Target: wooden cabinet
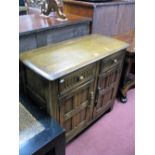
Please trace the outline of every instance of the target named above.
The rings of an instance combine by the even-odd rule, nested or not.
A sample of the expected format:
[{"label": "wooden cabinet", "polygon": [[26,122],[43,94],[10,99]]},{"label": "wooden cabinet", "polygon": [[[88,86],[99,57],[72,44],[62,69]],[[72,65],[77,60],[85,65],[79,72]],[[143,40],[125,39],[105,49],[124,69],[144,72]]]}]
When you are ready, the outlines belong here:
[{"label": "wooden cabinet", "polygon": [[65,13],[79,15],[79,16],[88,17],[92,19],[91,29],[91,33],[96,33],[105,35],[110,36],[116,35],[128,32],[129,31],[134,30],[135,26],[135,2],[133,1],[113,0],[109,2],[99,2],[101,3],[95,2],[91,2],[71,0],[64,0],[64,9]]},{"label": "wooden cabinet", "polygon": [[42,17],[38,14],[31,14],[33,15],[28,15],[20,16],[19,19],[19,52],[23,52],[37,48],[48,45],[48,44],[55,43],[73,38],[74,38],[86,35],[90,33],[89,27],[90,23],[90,19],[81,17],[74,15],[67,15],[68,20],[66,21],[58,21],[57,18],[53,17],[47,17],[49,18]]},{"label": "wooden cabinet", "polygon": [[126,43],[107,37],[99,35],[90,35],[77,39],[57,44],[56,46],[49,46],[20,54],[20,61],[22,62],[24,70],[24,84],[25,92],[42,107],[53,117],[60,123],[60,125],[66,129],[66,141],[68,142],[85,128],[89,126],[93,121],[103,114],[109,109],[113,107],[114,102],[122,68],[122,64],[124,59],[125,50],[128,46]]}]

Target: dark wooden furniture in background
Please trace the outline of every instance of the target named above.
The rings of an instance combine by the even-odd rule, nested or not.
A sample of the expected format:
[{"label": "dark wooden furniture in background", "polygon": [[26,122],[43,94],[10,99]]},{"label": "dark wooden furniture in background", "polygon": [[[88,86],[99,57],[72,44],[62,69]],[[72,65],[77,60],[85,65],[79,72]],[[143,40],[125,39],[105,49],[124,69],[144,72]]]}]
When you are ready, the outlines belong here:
[{"label": "dark wooden furniture in background", "polygon": [[67,15],[68,20],[66,21],[59,21],[54,17],[47,17],[49,18],[42,17],[39,15],[34,14],[30,15],[24,15],[19,17],[19,51],[22,52],[44,46],[48,44],[55,43],[69,39],[79,37],[90,33],[90,19],[73,15]]},{"label": "dark wooden furniture in background", "polygon": [[27,8],[25,4],[25,1],[23,0],[19,0],[19,15],[23,15],[27,14]]},{"label": "dark wooden furniture in background", "polygon": [[129,43],[130,46],[127,48],[126,52],[125,61],[124,63],[122,75],[119,88],[119,94],[118,94],[120,98],[120,100],[124,103],[128,102],[127,101],[127,91],[131,88],[135,86],[135,33],[134,31],[130,31],[130,32],[115,36],[113,37],[115,38],[126,42]]},{"label": "dark wooden furniture in background", "polygon": [[89,126],[92,122],[98,118],[108,110],[112,109],[114,102],[118,86],[122,68],[122,64],[124,60],[125,49],[128,47],[128,44],[118,40],[111,38],[99,35],[89,35],[76,39],[67,41],[53,45],[48,46],[43,48],[39,48],[31,51],[20,54],[20,60],[23,65],[24,75],[24,89],[26,93],[42,107],[47,110],[48,114],[55,118],[66,130],[66,141],[69,141],[84,129]]},{"label": "dark wooden furniture in background", "polygon": [[134,30],[135,24],[135,2],[119,0],[112,0],[111,2],[99,3],[94,3],[81,1],[73,0],[64,0],[64,12],[66,13],[73,14],[85,17],[89,17],[92,19],[91,32],[105,35],[111,36],[119,34],[125,33],[131,30]]},{"label": "dark wooden furniture in background", "polygon": [[52,118],[47,115],[44,111],[39,109],[37,106],[33,105],[32,101],[28,98],[22,94],[20,94],[19,115],[19,130],[20,128],[19,137],[19,155],[65,155],[65,132],[63,128],[61,128],[59,124]]}]

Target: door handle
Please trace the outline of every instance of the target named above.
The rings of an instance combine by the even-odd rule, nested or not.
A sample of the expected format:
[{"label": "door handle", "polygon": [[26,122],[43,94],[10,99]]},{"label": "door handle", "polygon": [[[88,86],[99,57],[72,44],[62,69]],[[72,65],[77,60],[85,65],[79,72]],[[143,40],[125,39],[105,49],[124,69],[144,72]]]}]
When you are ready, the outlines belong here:
[{"label": "door handle", "polygon": [[95,107],[97,105],[99,97],[99,91],[102,89],[99,87],[98,86],[97,91],[95,103]]},{"label": "door handle", "polygon": [[90,106],[94,104],[94,93],[93,90],[90,94]]}]

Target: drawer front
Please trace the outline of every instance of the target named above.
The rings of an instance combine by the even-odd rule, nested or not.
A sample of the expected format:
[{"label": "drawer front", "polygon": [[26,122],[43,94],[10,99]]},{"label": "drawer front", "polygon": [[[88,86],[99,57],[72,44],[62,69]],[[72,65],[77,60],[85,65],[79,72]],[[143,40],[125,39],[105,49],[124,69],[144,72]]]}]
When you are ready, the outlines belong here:
[{"label": "drawer front", "polygon": [[108,72],[104,72],[104,73],[99,75],[98,86],[99,89],[102,90],[107,89],[113,85],[115,85],[117,82],[118,76],[120,76],[121,72],[121,67],[114,67],[113,69],[106,71]]},{"label": "drawer front", "polygon": [[101,72],[105,72],[112,68],[122,64],[122,63],[124,59],[123,60],[124,56],[124,53],[121,52],[121,53],[114,54],[102,60],[101,67]]},{"label": "drawer front", "polygon": [[93,78],[94,78],[96,69],[96,63],[92,63],[94,64],[89,65],[70,74],[65,76],[60,79],[59,78],[58,84],[59,82],[59,92],[60,94],[64,94],[64,93],[69,91],[69,90],[77,87],[79,85],[84,83],[82,82],[85,82]]}]

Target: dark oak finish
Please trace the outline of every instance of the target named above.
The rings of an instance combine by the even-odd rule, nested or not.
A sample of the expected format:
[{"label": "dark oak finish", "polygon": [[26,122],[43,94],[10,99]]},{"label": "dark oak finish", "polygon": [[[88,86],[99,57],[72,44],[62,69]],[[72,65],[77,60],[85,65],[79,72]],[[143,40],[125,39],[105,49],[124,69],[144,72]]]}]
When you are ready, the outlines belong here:
[{"label": "dark oak finish", "polygon": [[60,110],[60,123],[66,130],[66,137],[67,141],[68,141],[79,132],[91,121],[92,117],[92,110],[94,102],[94,92],[93,88],[94,84],[94,80],[91,80],[79,87],[63,96],[59,98]]},{"label": "dark oak finish", "polygon": [[78,15],[85,17],[90,17],[92,20],[91,32],[105,35],[111,36],[127,32],[134,29],[135,25],[135,2],[128,1],[114,0],[110,2],[100,3],[94,3],[81,1],[73,0],[65,0],[64,3],[64,9],[65,13],[68,13]]},{"label": "dark oak finish", "polygon": [[[116,93],[118,88],[118,84],[120,79],[122,67],[123,62],[124,58],[124,56],[121,52],[120,54],[115,54],[111,56],[104,59],[103,60],[101,64],[101,70],[99,74],[97,89],[95,107],[94,112],[94,116],[97,116],[102,114],[110,107],[112,108],[114,100],[116,96]],[[109,63],[110,61],[110,65]]]},{"label": "dark oak finish", "polygon": [[120,98],[120,100],[124,103],[128,102],[127,101],[127,91],[131,88],[135,86],[135,32],[133,31],[132,31],[119,35],[113,37],[116,38],[120,40],[125,41],[128,43],[129,43],[129,47],[127,48],[126,57],[125,55],[125,60],[123,68],[122,77],[121,75],[121,80],[119,88],[119,94],[118,94]]},{"label": "dark oak finish", "polygon": [[21,53],[20,56],[20,60],[30,68],[34,71],[42,76],[47,79],[52,81],[83,67],[87,65],[97,61],[126,48],[128,45],[127,43],[117,40],[113,38],[95,34],[91,34],[93,35],[88,35],[80,38],[74,39],[53,45],[51,45],[41,48],[35,49],[25,53]]},{"label": "dark oak finish", "polygon": [[68,20],[66,21],[60,21],[56,19],[58,18],[52,17],[43,17],[38,14],[34,14],[30,15],[24,15],[19,17],[19,51],[22,52],[40,47],[44,46],[48,44],[55,43],[69,39],[79,37],[90,33],[89,27],[90,19],[73,15],[67,15]]},{"label": "dark oak finish", "polygon": [[24,80],[25,92],[42,107],[46,109],[48,113],[58,121],[66,130],[66,141],[69,141],[85,128],[89,126],[92,122],[104,113],[109,109],[113,107],[114,102],[122,68],[122,64],[124,59],[125,49],[129,46],[126,43],[112,38],[99,35],[91,35],[87,36],[54,45],[50,45],[46,47],[34,50],[20,54],[20,60],[24,66]]}]

